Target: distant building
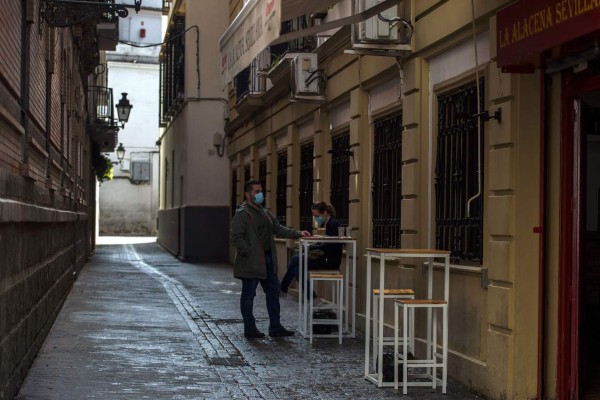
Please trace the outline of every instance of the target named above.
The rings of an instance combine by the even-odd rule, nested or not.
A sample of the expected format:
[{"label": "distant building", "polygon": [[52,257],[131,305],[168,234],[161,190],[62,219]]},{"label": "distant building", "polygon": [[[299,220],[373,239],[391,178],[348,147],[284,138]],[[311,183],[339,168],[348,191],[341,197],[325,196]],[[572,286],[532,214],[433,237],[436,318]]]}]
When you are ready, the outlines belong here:
[{"label": "distant building", "polygon": [[[110,155],[114,164],[112,180],[102,183],[99,189],[99,235],[126,235],[153,236],[157,234],[159,158],[156,143],[159,137],[158,117],[156,112],[158,108],[159,72],[158,56],[160,51],[162,38],[162,0],[144,0],[140,12],[136,14],[131,7],[129,17],[120,20],[119,29],[119,43],[114,51],[106,52],[108,83],[115,89],[115,101],[119,100],[121,92],[126,92],[133,107],[129,121],[121,132],[119,141],[125,149],[125,157],[120,163],[115,152]],[[157,46],[145,47],[153,44]],[[133,4],[132,0],[127,3]]]}]

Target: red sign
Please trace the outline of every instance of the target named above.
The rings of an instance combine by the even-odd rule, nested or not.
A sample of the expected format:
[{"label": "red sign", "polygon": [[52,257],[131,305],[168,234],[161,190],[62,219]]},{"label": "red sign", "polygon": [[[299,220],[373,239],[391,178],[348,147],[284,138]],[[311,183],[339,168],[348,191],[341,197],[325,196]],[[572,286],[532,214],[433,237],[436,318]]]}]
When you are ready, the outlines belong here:
[{"label": "red sign", "polygon": [[526,63],[543,51],[592,32],[600,30],[600,0],[520,0],[501,10],[497,15],[497,60],[500,67],[519,65]]}]

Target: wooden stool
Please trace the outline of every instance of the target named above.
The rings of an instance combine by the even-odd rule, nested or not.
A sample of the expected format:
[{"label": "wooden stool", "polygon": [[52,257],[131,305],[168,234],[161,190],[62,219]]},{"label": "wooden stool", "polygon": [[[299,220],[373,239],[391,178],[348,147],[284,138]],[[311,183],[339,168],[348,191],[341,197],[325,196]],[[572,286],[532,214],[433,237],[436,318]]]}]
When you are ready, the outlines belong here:
[{"label": "wooden stool", "polygon": [[[395,324],[394,335],[395,339],[394,350],[394,388],[398,389],[398,363],[402,362],[403,392],[406,396],[408,386],[430,386],[435,389],[438,383],[437,372],[437,368],[442,368],[442,377],[441,381],[442,389],[442,393],[446,394],[447,374],[448,326],[448,305],[446,301],[442,300],[431,300],[399,299],[395,301]],[[424,308],[432,310],[432,323],[427,325],[431,328],[431,332],[427,332],[427,338],[432,337],[432,341],[427,343],[427,353],[426,358],[422,359],[414,358],[409,359],[408,354],[408,340],[402,340],[402,353],[399,352],[398,320],[399,308],[402,308],[403,326],[403,338],[407,338],[411,331],[413,336],[409,339],[414,342],[414,310],[418,308]],[[438,321],[436,309],[441,309],[442,313],[442,352],[440,355],[437,350],[437,335]],[[408,368],[423,368],[432,369],[431,374],[408,374]],[[409,382],[409,378],[421,378],[431,379],[431,381],[415,381]],[[412,312],[412,316],[413,320],[409,322],[408,313]]]},{"label": "wooden stool", "polygon": [[[379,308],[378,304],[380,296],[380,289],[373,289],[373,317],[372,321],[373,341],[373,353],[372,351],[373,365],[377,366],[377,357],[383,355],[378,355],[378,336],[379,320],[378,316]],[[384,293],[383,298],[385,303],[385,299],[414,299],[414,289],[384,289]],[[383,336],[383,346],[393,346],[397,340],[393,337],[387,337]],[[414,353],[414,341],[410,343],[410,348]],[[408,336],[414,339],[414,333]],[[411,322],[415,322],[413,318]],[[389,386],[392,386],[391,381]],[[410,325],[413,327],[414,323]]]},{"label": "wooden stool", "polygon": [[[332,298],[333,302],[325,305],[314,306],[314,297],[311,295],[309,306],[309,321],[308,326],[310,343],[312,343],[313,337],[321,338],[334,337],[337,335],[326,334],[313,334],[313,325],[337,325],[338,329],[338,333],[337,334],[340,345],[342,342],[342,332],[343,328],[342,324],[343,318],[343,299],[344,277],[342,274],[328,273],[310,273],[310,285],[314,288],[315,283],[319,281],[329,282],[333,282],[333,294]],[[314,310],[336,310],[337,314],[336,319],[317,319],[313,318],[313,314]]]}]

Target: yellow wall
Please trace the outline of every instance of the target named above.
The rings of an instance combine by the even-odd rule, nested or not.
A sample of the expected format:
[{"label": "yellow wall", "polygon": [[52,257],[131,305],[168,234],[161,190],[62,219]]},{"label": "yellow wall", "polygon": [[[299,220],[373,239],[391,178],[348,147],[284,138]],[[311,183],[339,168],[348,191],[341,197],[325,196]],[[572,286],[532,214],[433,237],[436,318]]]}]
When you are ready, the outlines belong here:
[{"label": "yellow wall", "polygon": [[[453,268],[450,281],[449,373],[473,389],[495,399],[530,399],[536,397],[538,348],[538,304],[539,238],[532,230],[539,225],[540,73],[525,75],[502,74],[495,64],[495,12],[509,1],[475,1],[476,33],[489,32],[490,61],[480,66],[479,75],[485,78],[485,106],[492,114],[498,106],[502,108],[502,123],[492,120],[485,123],[484,164],[484,259],[482,265],[471,268]],[[360,329],[364,329],[365,270],[364,249],[371,244],[370,197],[373,120],[399,111],[403,112],[402,225],[402,248],[433,246],[435,229],[429,217],[434,197],[432,160],[435,160],[436,112],[435,97],[463,84],[475,82],[476,77],[474,68],[435,85],[430,82],[430,59],[471,39],[471,2],[467,0],[417,1],[416,51],[403,61],[403,97],[376,109],[372,109],[371,92],[385,82],[397,83],[400,78],[395,59],[387,57],[332,55],[322,65],[327,75],[327,102],[322,105],[291,103],[285,97],[269,103],[251,115],[242,113],[233,116],[245,120],[234,133],[228,154],[231,161],[239,165],[238,176],[243,177],[243,154],[252,153],[265,142],[268,148],[267,202],[274,204],[276,164],[277,137],[285,136],[288,155],[288,221],[297,227],[298,204],[297,193],[299,174],[298,123],[313,117],[315,150],[314,173],[314,199],[328,201],[329,194],[331,115],[340,107],[349,106],[349,120],[338,130],[348,128],[355,157],[351,158],[350,193],[350,224],[356,232],[358,242],[357,321]],[[414,287],[418,297],[425,294],[426,279],[419,264],[409,261],[398,268],[390,268],[385,280],[390,286]],[[292,243],[280,241],[278,252],[281,261]],[[435,270],[435,282],[442,282],[441,271]],[[393,315],[391,305],[386,305],[386,316]],[[487,272],[490,285],[481,285]],[[423,331],[423,321],[419,319],[418,334]],[[555,336],[550,336],[549,348],[555,343]],[[237,190],[241,202],[241,181]],[[436,286],[436,293],[441,296],[441,288]],[[557,307],[553,299],[550,307]],[[385,317],[389,327],[391,318]]]}]

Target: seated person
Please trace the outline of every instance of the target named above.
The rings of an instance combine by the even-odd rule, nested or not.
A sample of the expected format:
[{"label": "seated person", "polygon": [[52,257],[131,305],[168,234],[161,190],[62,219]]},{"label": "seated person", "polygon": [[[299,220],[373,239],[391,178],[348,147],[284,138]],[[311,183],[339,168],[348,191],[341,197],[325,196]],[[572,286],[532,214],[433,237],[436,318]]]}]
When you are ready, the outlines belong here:
[{"label": "seated person", "polygon": [[[341,262],[343,243],[319,243],[309,247],[308,264],[308,270],[338,270]],[[324,202],[317,202],[311,208],[312,214],[318,227],[324,227],[326,236],[338,236],[338,228],[340,224],[335,218],[335,210],[333,206]],[[291,259],[286,273],[281,282],[281,291],[287,294],[289,286],[294,279],[300,279],[299,256],[295,254]],[[307,286],[307,299],[310,291]]]}]

